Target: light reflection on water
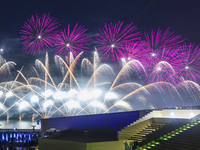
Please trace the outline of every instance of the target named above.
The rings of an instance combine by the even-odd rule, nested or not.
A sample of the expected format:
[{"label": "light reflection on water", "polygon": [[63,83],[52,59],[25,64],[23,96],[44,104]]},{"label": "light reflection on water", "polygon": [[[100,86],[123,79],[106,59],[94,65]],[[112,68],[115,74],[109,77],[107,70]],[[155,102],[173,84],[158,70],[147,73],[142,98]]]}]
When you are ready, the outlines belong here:
[{"label": "light reflection on water", "polygon": [[[27,147],[16,147],[15,146],[16,150],[29,150],[29,148]],[[5,150],[9,150],[8,146]]]},{"label": "light reflection on water", "polygon": [[30,121],[26,121],[12,120],[6,121],[8,120],[0,120],[0,124],[1,124],[0,128],[3,129],[15,129],[13,128],[22,129],[32,129],[31,125],[36,125],[35,129],[39,129],[41,128],[41,124],[40,121],[38,126],[36,121],[34,122],[33,123],[30,119]]},{"label": "light reflection on water", "polygon": [[[16,150],[29,150],[29,148],[23,147],[16,147],[15,146]],[[6,150],[9,150],[8,146]]]}]

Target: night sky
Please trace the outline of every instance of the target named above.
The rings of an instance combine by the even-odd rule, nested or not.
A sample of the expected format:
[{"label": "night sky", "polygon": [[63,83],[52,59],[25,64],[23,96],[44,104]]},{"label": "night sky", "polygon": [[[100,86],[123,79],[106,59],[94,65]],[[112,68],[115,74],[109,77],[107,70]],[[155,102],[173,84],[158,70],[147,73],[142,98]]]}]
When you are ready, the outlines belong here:
[{"label": "night sky", "polygon": [[[103,29],[105,23],[124,21],[124,25],[134,22],[141,34],[145,32],[149,34],[152,30],[157,31],[159,27],[164,32],[169,27],[174,36],[180,35],[184,38],[187,38],[186,42],[189,44],[191,42],[200,45],[200,0],[0,0],[0,48],[4,48],[4,52],[0,52],[7,61],[13,61],[17,63],[16,69],[20,69],[23,66],[28,67],[33,65],[34,67],[35,59],[40,58],[45,59],[45,50],[39,55],[28,55],[23,51],[19,33],[22,28],[21,28],[24,24],[32,15],[36,16],[36,12],[40,16],[44,13],[50,13],[51,16],[56,17],[57,21],[61,24],[59,29],[65,29],[69,23],[73,27],[77,22],[81,25],[85,26],[91,34],[92,38],[95,38],[96,33],[99,33],[99,29]],[[53,59],[53,55],[54,49],[48,50],[49,54],[50,62],[54,64]],[[91,53],[85,57],[91,57],[95,47],[91,46]],[[57,73],[57,68],[50,66],[50,69]],[[155,99],[152,98],[153,102],[158,103],[159,98]],[[15,110],[13,108],[13,114],[15,114]],[[163,104],[159,107],[162,107],[166,104]],[[169,102],[174,99],[170,98]],[[56,74],[54,80],[57,77]],[[144,97],[138,97],[142,99]]]},{"label": "night sky", "polygon": [[[41,16],[44,13],[49,13],[57,19],[61,25],[60,29],[66,28],[68,24],[75,25],[78,21],[80,25],[85,25],[86,28],[89,28],[88,32],[95,36],[99,29],[103,28],[105,23],[124,21],[124,25],[133,22],[138,27],[138,31],[149,33],[152,29],[156,31],[159,28],[164,31],[170,26],[170,31],[174,32],[174,35],[181,35],[185,38],[187,38],[187,43],[196,43],[196,45],[200,44],[200,27],[199,23],[200,15],[200,0],[6,0],[0,2],[0,46],[5,50],[2,54],[7,60],[11,60],[17,63],[17,69],[24,65],[29,63],[33,65],[36,58],[43,58],[44,54],[32,56],[33,55],[26,55],[24,51],[22,51],[22,45],[20,41],[20,33],[21,28],[26,20],[37,13]],[[53,50],[50,50],[50,57],[52,54]]]}]

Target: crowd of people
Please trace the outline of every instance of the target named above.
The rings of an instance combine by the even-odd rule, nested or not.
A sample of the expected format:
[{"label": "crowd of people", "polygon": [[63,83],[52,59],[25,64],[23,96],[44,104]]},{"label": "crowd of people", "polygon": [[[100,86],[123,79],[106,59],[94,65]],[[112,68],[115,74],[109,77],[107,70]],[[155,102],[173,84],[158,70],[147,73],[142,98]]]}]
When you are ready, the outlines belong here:
[{"label": "crowd of people", "polygon": [[[24,147],[28,148],[32,146],[37,146],[38,144],[38,134],[33,134],[35,133],[31,134],[30,133],[28,134],[16,134],[19,136],[10,136],[12,137],[8,136],[9,135],[13,135],[13,133],[6,133],[7,135],[7,138],[4,137],[5,133],[4,134],[1,134],[0,145],[0,149],[3,150],[9,149],[10,150],[16,150],[16,147]],[[32,136],[29,136],[30,135]]]}]

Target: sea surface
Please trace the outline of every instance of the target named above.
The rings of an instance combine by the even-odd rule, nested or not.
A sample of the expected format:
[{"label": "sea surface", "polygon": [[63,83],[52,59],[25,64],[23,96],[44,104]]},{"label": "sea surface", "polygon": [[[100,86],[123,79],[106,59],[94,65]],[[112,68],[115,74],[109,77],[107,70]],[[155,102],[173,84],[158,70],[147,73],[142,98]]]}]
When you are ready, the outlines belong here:
[{"label": "sea surface", "polygon": [[33,129],[33,127],[31,126],[35,125],[35,129],[41,129],[41,123],[40,121],[36,121],[32,122],[32,120],[23,120],[25,121],[21,120],[23,121],[15,120],[8,120],[10,121],[4,120],[0,120],[0,129]]}]

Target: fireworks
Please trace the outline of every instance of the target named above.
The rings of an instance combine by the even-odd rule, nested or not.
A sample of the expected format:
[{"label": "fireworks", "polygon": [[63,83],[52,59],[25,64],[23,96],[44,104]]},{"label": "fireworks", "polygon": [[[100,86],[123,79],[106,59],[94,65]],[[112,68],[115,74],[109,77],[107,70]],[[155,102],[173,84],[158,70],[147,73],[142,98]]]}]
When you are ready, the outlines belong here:
[{"label": "fireworks", "polygon": [[169,27],[163,34],[159,28],[156,34],[153,30],[151,33],[151,35],[144,33],[145,37],[145,40],[142,41],[141,44],[144,50],[145,49],[147,52],[147,56],[145,60],[147,60],[147,64],[153,66],[154,66],[160,61],[167,61],[171,63],[174,63],[175,61],[174,57],[175,59],[177,56],[177,50],[180,46],[180,45],[186,39],[182,39],[182,38],[180,35],[176,36],[172,36],[173,32],[169,32]]},{"label": "fireworks", "polygon": [[[54,17],[44,14],[40,18],[36,13],[36,19],[34,16],[25,23],[20,33],[22,34],[23,48],[27,53],[35,54],[50,48],[54,48],[55,53],[54,60],[60,74],[57,72],[52,75],[51,66],[49,59],[48,53],[46,53],[45,63],[38,59],[35,62],[35,67],[32,67],[29,76],[23,72],[23,68],[16,73],[18,73],[14,80],[0,83],[0,117],[10,113],[18,111],[20,115],[23,113],[29,114],[29,112],[34,113],[36,117],[47,118],[54,116],[69,116],[93,114],[115,112],[168,107],[173,107],[177,105],[199,105],[200,103],[198,96],[200,76],[199,75],[200,59],[199,47],[194,47],[194,44],[180,46],[184,40],[181,36],[173,36],[168,28],[163,34],[159,28],[156,34],[153,30],[150,35],[144,34],[145,40],[141,39],[140,32],[136,32],[137,28],[133,23],[123,26],[123,22],[105,24],[104,28],[100,29],[96,37],[96,41],[91,43],[94,39],[90,39],[86,29],[82,26],[77,25],[71,30],[69,24],[67,29],[58,31],[58,23]],[[7,62],[0,56],[0,74],[10,74],[15,62]],[[92,43],[95,47],[93,62],[86,58],[81,59]],[[100,62],[100,57],[107,62],[120,63],[122,68],[118,72],[109,65]],[[20,76],[24,81],[19,80]],[[188,101],[188,97],[193,100]],[[62,56],[66,57],[65,61]]]},{"label": "fireworks", "polygon": [[127,59],[128,61],[131,60],[135,59],[141,61],[139,62],[143,62],[144,59],[147,51],[145,50],[147,49],[143,49],[141,44],[139,43],[141,42],[134,42],[130,43],[127,43],[125,47],[123,47],[125,53],[124,53],[122,57]]},{"label": "fireworks", "polygon": [[177,69],[178,74],[184,78],[186,80],[191,80],[197,82],[195,83],[199,83],[200,79],[200,75],[199,77],[200,72],[199,67],[200,69],[200,50],[199,46],[196,46],[195,48],[194,44],[189,43],[191,44],[187,45],[185,44],[179,49],[181,49],[182,55],[180,55],[180,61],[183,63],[179,63],[177,67],[180,67]]},{"label": "fireworks", "polygon": [[146,80],[150,81],[148,82],[150,83],[162,81],[166,81],[174,84],[180,82],[180,78],[177,73],[179,71],[175,70],[179,68],[174,67],[178,64],[180,65],[182,63],[180,58],[179,49],[172,50],[170,49],[165,49],[164,47],[164,49],[157,52],[156,56],[151,56],[150,60],[143,60],[147,62],[143,63],[148,65],[148,67],[146,67],[148,73],[148,77]]},{"label": "fireworks", "polygon": [[[68,63],[59,56],[55,56],[55,61],[59,69],[60,67],[60,73],[64,76],[60,82],[56,83],[49,71],[50,66],[48,60],[48,55],[46,55],[46,59],[44,63],[37,59],[36,61],[36,68],[32,68],[36,73],[27,79],[22,69],[19,71],[14,81],[4,82],[0,83],[1,95],[0,94],[1,106],[1,111],[0,116],[2,116],[12,112],[12,110],[18,111],[21,114],[25,113],[30,116],[35,113],[34,117],[48,118],[54,116],[67,116],[82,115],[104,113],[135,110],[168,107],[172,107],[176,104],[181,105],[200,104],[194,91],[199,91],[200,87],[197,83],[190,81],[179,82],[178,84],[169,80],[174,77],[170,76],[168,80],[167,75],[155,74],[156,71],[160,72],[165,69],[166,74],[174,74],[174,68],[166,62],[162,61],[155,65],[154,70],[149,75],[142,63],[135,59],[127,61],[121,70],[118,74],[115,74],[113,70],[109,65],[105,64],[100,65],[97,60],[93,61],[97,64],[92,64],[88,59],[84,58],[81,63],[82,68],[80,72],[86,72],[81,75],[75,71],[75,66],[78,65],[77,61],[82,53],[75,57],[71,54],[69,60],[73,61]],[[142,85],[142,80],[139,84],[139,79],[143,73],[146,76],[152,76],[152,83],[146,85]],[[188,103],[181,94],[180,94],[183,90],[192,97],[193,101]],[[18,79],[21,75],[26,82],[19,82]],[[95,52],[93,57],[98,58],[98,54]],[[156,99],[160,99],[159,101],[155,101],[154,95],[156,95]],[[91,76],[89,74],[93,72]]]},{"label": "fireworks", "polygon": [[86,33],[87,29],[86,29],[82,26],[78,26],[78,23],[77,23],[74,28],[74,29],[70,31],[70,25],[68,25],[67,31],[67,33],[65,29],[60,31],[60,33],[56,35],[55,40],[55,54],[57,55],[68,56],[69,52],[72,52],[76,57],[80,52],[85,51],[86,51],[90,45],[89,40],[90,42],[89,36],[90,35]]},{"label": "fireworks", "polygon": [[122,29],[123,22],[120,22],[119,20],[119,22],[115,24],[111,23],[109,24],[105,24],[105,26],[101,31],[100,29],[100,34],[97,34],[97,49],[103,56],[104,60],[111,62],[116,62],[116,59],[119,60],[125,52],[123,48],[125,46],[129,43],[132,42],[139,40],[141,38],[139,37],[140,33],[139,32],[135,32],[137,29],[137,27],[131,25],[134,23],[128,24],[123,28]]},{"label": "fireworks", "polygon": [[54,41],[54,37],[59,25],[55,18],[50,16],[50,14],[43,14],[42,17],[39,17],[36,13],[36,17],[32,16],[30,17],[32,18],[28,19],[27,20],[22,27],[23,28],[20,33],[23,46],[23,51],[24,49],[27,54],[29,53],[33,54],[33,55],[37,53],[40,54],[41,50],[46,50],[51,48],[52,46],[53,48]]},{"label": "fireworks", "polygon": [[172,36],[173,32],[170,32],[169,27],[163,34],[159,28],[156,34],[153,30],[151,33],[151,35],[149,35],[145,33],[144,32],[145,36],[145,40],[143,40],[143,43],[145,47],[146,48],[153,53],[154,52],[159,51],[157,50],[162,50],[163,48],[168,49],[173,49],[179,47],[181,43],[185,41],[185,39],[181,39],[183,38],[179,35],[177,36]]}]

